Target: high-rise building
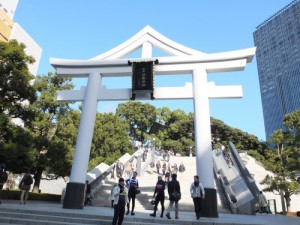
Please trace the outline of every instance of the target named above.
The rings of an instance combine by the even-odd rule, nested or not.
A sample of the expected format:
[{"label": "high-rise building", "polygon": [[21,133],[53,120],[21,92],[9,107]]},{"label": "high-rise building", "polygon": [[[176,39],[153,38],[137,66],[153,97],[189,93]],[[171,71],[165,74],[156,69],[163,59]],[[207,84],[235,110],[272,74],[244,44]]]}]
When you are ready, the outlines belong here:
[{"label": "high-rise building", "polygon": [[266,138],[269,139],[274,131],[278,129],[284,129],[282,124],[283,122],[284,115],[292,112],[300,108],[300,0],[295,0],[259,25],[254,33],[254,42],[257,49],[256,55],[259,79],[265,128],[266,134]]},{"label": "high-rise building", "polygon": [[13,21],[14,16],[19,0],[0,0],[0,41],[8,41],[12,39],[16,39],[19,42],[25,43],[26,47],[25,51],[27,55],[33,56],[35,58],[36,62],[28,66],[30,71],[33,75],[37,74],[39,64],[42,52],[41,48],[27,32],[17,23]]}]

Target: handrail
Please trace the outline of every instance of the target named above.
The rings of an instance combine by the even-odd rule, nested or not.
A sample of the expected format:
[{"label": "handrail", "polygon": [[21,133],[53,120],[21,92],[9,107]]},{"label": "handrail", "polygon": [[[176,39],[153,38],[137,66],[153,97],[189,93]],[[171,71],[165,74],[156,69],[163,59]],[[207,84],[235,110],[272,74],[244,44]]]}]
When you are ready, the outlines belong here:
[{"label": "handrail", "polygon": [[257,203],[258,200],[259,190],[256,184],[254,179],[251,175],[247,168],[245,166],[234,145],[232,142],[229,142],[229,149],[238,169],[240,172],[240,174],[244,180],[247,186],[251,192]]},{"label": "handrail", "polygon": [[[90,183],[92,189],[94,189],[94,187],[95,187],[101,182],[106,179],[107,176],[111,174],[111,172],[114,168],[116,164],[116,162],[112,164],[106,171],[102,173],[94,180]],[[136,153],[138,150],[127,160],[127,162],[123,164],[125,165],[134,158],[136,157]]]}]

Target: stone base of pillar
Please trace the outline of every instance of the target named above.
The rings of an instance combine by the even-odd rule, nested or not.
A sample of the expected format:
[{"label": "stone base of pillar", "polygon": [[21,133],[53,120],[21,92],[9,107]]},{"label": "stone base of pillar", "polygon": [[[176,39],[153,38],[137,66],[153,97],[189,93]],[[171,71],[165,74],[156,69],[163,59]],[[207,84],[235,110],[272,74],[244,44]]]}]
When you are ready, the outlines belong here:
[{"label": "stone base of pillar", "polygon": [[70,209],[83,209],[84,201],[84,194],[85,184],[79,183],[72,183],[70,182],[67,184],[65,198],[64,196],[63,208]]},{"label": "stone base of pillar", "polygon": [[205,198],[202,202],[202,205],[201,216],[206,217],[212,217],[216,218],[218,217],[217,204],[217,194],[216,189],[208,188],[204,188],[205,190]]}]

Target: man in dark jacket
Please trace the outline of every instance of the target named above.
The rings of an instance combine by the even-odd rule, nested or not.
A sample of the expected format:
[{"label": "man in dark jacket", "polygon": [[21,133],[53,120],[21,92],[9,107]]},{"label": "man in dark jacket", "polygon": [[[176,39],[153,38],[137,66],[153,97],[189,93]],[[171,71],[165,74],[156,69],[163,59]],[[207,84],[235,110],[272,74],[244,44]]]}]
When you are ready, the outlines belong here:
[{"label": "man in dark jacket", "polygon": [[161,214],[160,216],[162,219],[165,208],[164,205],[165,196],[164,192],[165,188],[165,183],[162,179],[162,177],[160,174],[158,177],[158,180],[156,184],[155,191],[153,197],[155,197],[154,208],[154,213],[149,215],[155,217],[156,217],[156,213],[158,204],[160,201],[161,205]]},{"label": "man in dark jacket", "polygon": [[6,167],[1,165],[0,170],[0,205],[1,203],[2,191],[3,187],[6,182],[8,177],[7,173],[5,169],[5,168]]},{"label": "man in dark jacket", "polygon": [[167,211],[166,217],[169,219],[171,219],[170,214],[170,212],[172,208],[174,203],[175,203],[175,219],[179,219],[178,214],[178,201],[179,201],[181,197],[180,185],[178,181],[177,180],[177,174],[172,174],[172,179],[168,184],[168,190],[170,202]]}]

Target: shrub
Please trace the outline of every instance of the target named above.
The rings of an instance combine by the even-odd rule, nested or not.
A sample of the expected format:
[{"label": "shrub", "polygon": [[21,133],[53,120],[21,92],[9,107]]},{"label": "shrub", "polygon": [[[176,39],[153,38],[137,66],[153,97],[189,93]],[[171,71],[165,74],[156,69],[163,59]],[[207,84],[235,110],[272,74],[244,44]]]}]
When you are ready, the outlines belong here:
[{"label": "shrub", "polygon": [[[29,192],[28,199],[32,200],[45,201],[60,202],[61,195],[50,194],[42,193],[35,193]],[[19,190],[2,190],[2,199],[9,199],[18,200],[20,199],[21,191]]]}]

